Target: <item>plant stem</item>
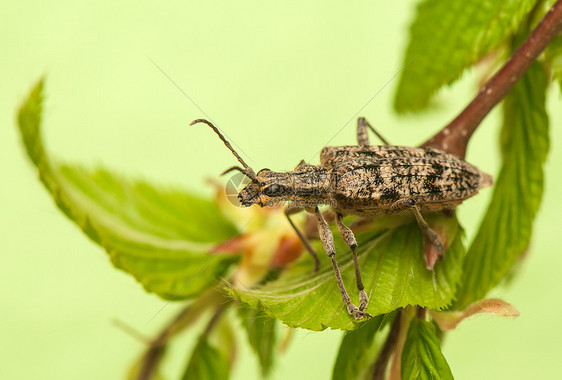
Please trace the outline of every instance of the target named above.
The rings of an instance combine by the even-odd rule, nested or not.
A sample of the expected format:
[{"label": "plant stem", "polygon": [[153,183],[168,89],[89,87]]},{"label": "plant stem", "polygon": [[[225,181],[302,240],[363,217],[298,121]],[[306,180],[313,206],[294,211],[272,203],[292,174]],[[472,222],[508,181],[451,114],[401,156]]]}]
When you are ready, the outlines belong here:
[{"label": "plant stem", "polygon": [[229,303],[223,303],[218,307],[207,325],[202,335],[204,337],[208,337],[218,321],[219,321],[222,315],[229,305]]},{"label": "plant stem", "polygon": [[427,309],[424,307],[418,307],[417,310],[417,317],[421,320],[425,320],[427,312]]},{"label": "plant stem", "polygon": [[[223,293],[214,288],[207,291],[196,300],[181,310],[169,324],[153,339],[148,343],[148,348],[142,358],[140,368],[136,380],[150,380],[154,376],[156,369],[165,350],[167,343],[170,338],[196,322],[203,312],[209,308],[218,305],[217,313],[221,312],[230,304],[230,300],[225,298]],[[206,331],[211,329],[216,321],[217,315],[215,314],[211,319]]]},{"label": "plant stem", "polygon": [[176,327],[181,324],[185,316],[191,313],[192,304],[182,309],[182,310],[172,321],[172,322],[165,327],[155,339],[150,342],[149,347],[143,357],[141,367],[138,373],[137,380],[149,380],[151,379],[164,352],[168,339]]},{"label": "plant stem", "polygon": [[401,324],[401,315],[397,314],[388,335],[385,343],[381,351],[378,356],[376,361],[374,365],[373,380],[384,380],[385,373],[388,366],[388,362],[393,352],[399,336]]},{"label": "plant stem", "polygon": [[[192,318],[192,316],[194,305],[192,304],[182,310],[161,332],[154,340],[150,342],[149,347],[143,357],[142,364],[136,379],[139,380],[150,380],[153,376],[166,347],[166,345],[170,337],[176,333],[178,328],[185,323],[186,318]],[[207,337],[230,304],[230,302],[226,302],[219,305],[207,325],[202,335]]]},{"label": "plant stem", "polygon": [[555,36],[562,31],[562,0],[558,0],[528,37],[499,71],[480,89],[478,94],[462,112],[439,132],[421,146],[426,147],[434,147],[464,158],[466,153],[466,148],[470,137],[484,118],[507,94],[512,87],[525,73]]}]

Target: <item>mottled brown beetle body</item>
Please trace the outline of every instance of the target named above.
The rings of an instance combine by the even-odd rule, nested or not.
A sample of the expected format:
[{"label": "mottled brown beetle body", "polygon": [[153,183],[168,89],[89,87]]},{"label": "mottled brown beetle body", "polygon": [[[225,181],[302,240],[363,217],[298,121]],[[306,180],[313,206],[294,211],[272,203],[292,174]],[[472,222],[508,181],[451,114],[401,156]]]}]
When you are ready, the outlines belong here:
[{"label": "mottled brown beetle body", "polygon": [[334,201],[333,206],[336,212],[361,216],[376,216],[401,212],[405,211],[395,206],[397,201],[411,199],[417,204],[421,212],[433,212],[452,208],[477,193],[480,188],[490,186],[493,182],[491,177],[465,161],[451,154],[432,148],[419,148],[400,146],[336,146],[324,148],[321,153],[321,165],[331,171],[331,193]]},{"label": "mottled brown beetle body", "polygon": [[[365,311],[369,299],[364,290],[356,253],[357,243],[352,230],[343,224],[343,215],[354,215],[367,219],[387,214],[412,213],[426,237],[436,248],[439,259],[444,258],[445,248],[437,235],[429,226],[422,215],[423,212],[434,212],[453,209],[464,200],[476,194],[480,188],[493,185],[493,178],[457,156],[432,148],[418,148],[403,146],[391,146],[361,117],[357,125],[358,145],[324,147],[320,155],[320,165],[313,165],[301,161],[294,170],[286,172],[275,172],[264,168],[256,174],[240,157],[214,126],[206,120],[195,120],[192,124],[202,122],[210,126],[244,167],[233,167],[226,171],[237,170],[245,174],[252,181],[237,194],[241,204],[246,207],[256,204],[262,207],[277,205],[288,202],[286,214],[289,221],[315,260],[315,270],[319,264],[316,253],[288,216],[303,209],[317,217],[319,235],[326,253],[331,259],[339,289],[348,311],[357,320],[369,316]],[[327,205],[335,212],[338,231],[353,253],[357,287],[359,291],[359,308],[353,304],[345,289],[335,257],[335,249],[332,232],[319,209],[319,205]],[[386,145],[370,145],[367,128],[371,129]]]},{"label": "mottled brown beetle body", "polygon": [[411,199],[417,204],[421,211],[433,212],[454,207],[464,200],[476,194],[480,188],[490,186],[493,182],[491,177],[465,161],[451,154],[432,148],[419,148],[400,146],[335,146],[323,148],[320,155],[321,165],[312,165],[302,162],[291,172],[276,172],[265,169],[258,172],[259,186],[251,183],[239,193],[240,202],[246,206],[257,204],[261,206],[269,206],[283,202],[289,202],[303,209],[313,208],[319,205],[329,205],[336,213],[369,217],[404,212],[403,208],[396,207],[396,202]]}]

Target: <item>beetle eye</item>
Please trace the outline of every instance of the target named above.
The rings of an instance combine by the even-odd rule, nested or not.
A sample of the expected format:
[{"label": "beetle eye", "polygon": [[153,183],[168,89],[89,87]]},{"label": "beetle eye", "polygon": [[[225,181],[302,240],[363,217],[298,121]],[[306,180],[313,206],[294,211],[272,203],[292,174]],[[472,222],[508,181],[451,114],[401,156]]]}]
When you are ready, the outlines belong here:
[{"label": "beetle eye", "polygon": [[285,194],[286,189],[284,186],[276,184],[272,184],[263,190],[263,193],[267,196],[272,197],[276,197],[281,196]]},{"label": "beetle eye", "polygon": [[264,168],[260,170],[256,173],[258,175],[263,172],[270,172],[271,170],[267,168]]}]

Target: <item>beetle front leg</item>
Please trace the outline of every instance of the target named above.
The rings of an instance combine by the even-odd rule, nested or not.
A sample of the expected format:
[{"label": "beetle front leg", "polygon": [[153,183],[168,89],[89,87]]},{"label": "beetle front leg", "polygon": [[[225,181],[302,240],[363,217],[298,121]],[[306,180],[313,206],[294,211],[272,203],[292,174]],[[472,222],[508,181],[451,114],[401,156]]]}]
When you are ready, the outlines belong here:
[{"label": "beetle front leg", "polygon": [[332,233],[327,222],[323,217],[317,206],[314,210],[314,214],[316,215],[318,223],[317,222],[320,238],[326,253],[331,259],[337,282],[343,301],[346,306],[349,313],[357,320],[362,319],[365,317],[370,317],[370,315],[356,307],[351,301],[343,283],[340,271],[335,258],[335,247]]},{"label": "beetle front leg", "polygon": [[428,224],[423,217],[418,207],[413,199],[403,199],[396,202],[392,205],[392,208],[405,209],[410,209],[415,217],[418,224],[423,233],[436,248],[440,260],[444,257],[445,249],[443,244],[436,233],[430,228]]},{"label": "beetle front leg", "polygon": [[359,310],[362,311],[366,309],[369,300],[364,288],[362,281],[356,250],[357,250],[357,242],[355,237],[351,229],[343,224],[343,215],[338,213],[336,217],[336,223],[340,234],[352,252],[354,264],[356,279],[357,288],[359,292]]}]

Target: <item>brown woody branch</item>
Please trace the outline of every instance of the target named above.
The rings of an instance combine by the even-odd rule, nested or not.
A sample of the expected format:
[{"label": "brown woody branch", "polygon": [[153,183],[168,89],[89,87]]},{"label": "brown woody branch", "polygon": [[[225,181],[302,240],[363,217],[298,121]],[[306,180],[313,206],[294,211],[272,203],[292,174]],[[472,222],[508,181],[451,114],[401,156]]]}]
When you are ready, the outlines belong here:
[{"label": "brown woody branch", "polygon": [[376,361],[374,365],[374,370],[372,378],[374,380],[384,380],[385,375],[389,360],[393,353],[399,337],[401,325],[401,315],[397,315],[393,323],[390,331],[388,335],[385,343],[381,351],[378,356]]},{"label": "brown woody branch", "polygon": [[522,76],[544,50],[553,38],[562,31],[562,0],[558,0],[532,32],[501,69],[480,89],[478,94],[462,112],[439,132],[421,146],[426,147],[434,147],[464,158],[468,142],[473,133],[484,118],[507,94],[513,86]]}]

